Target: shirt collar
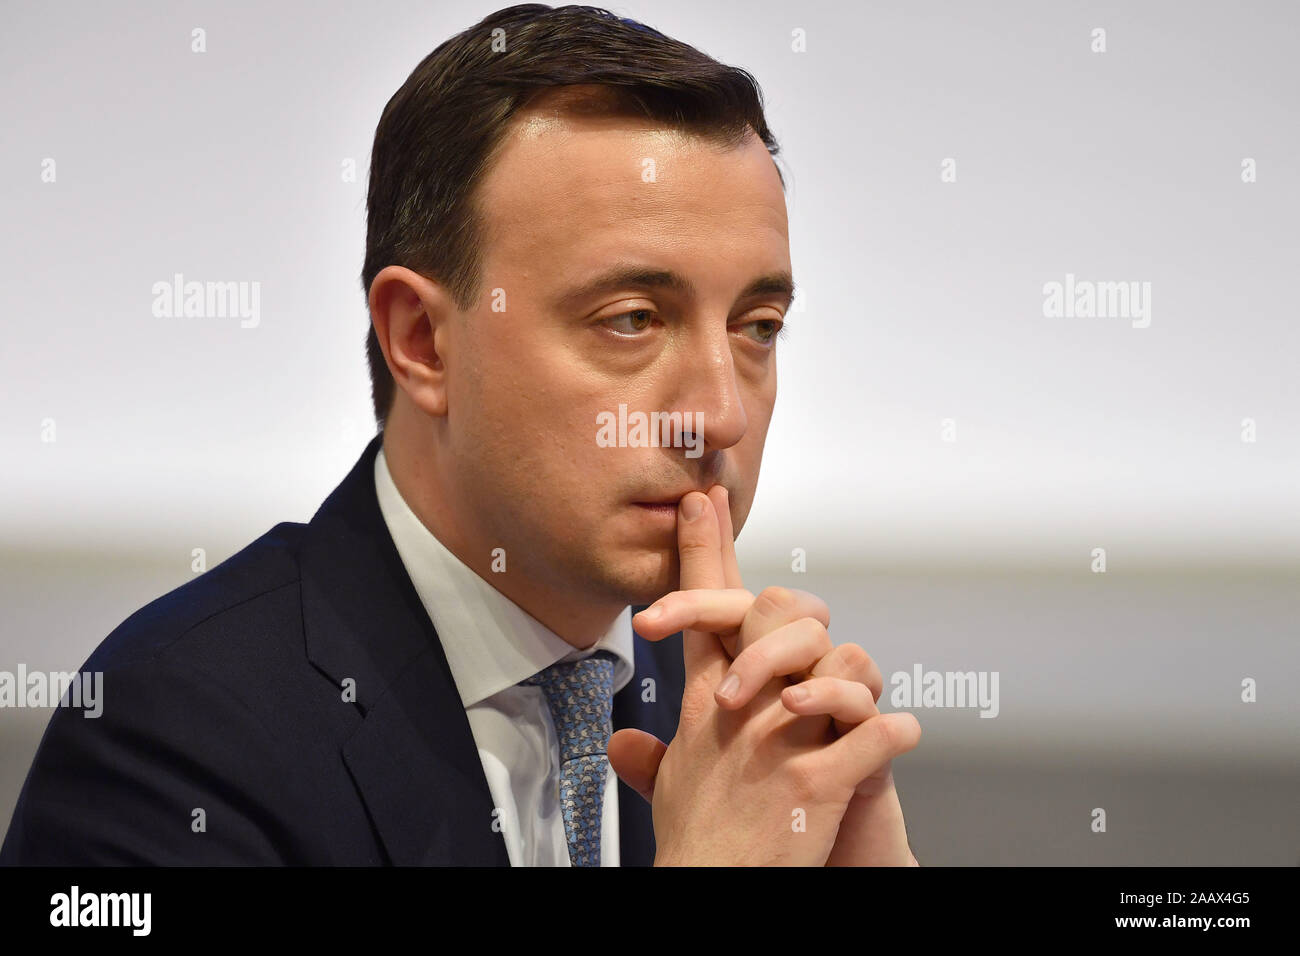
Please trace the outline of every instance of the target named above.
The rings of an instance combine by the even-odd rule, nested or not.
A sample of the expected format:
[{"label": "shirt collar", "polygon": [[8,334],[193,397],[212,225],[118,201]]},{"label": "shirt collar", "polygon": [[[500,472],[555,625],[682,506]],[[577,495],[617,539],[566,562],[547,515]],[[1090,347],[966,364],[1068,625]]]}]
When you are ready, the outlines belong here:
[{"label": "shirt collar", "polygon": [[442,644],[463,704],[467,708],[533,675],[560,660],[579,660],[604,649],[615,654],[614,691],[621,690],[634,676],[631,606],[624,608],[607,632],[589,648],[577,649],[532,617],[456,557],[415,515],[394,484],[381,446],[375,458],[374,477],[379,507],[399,555]]}]

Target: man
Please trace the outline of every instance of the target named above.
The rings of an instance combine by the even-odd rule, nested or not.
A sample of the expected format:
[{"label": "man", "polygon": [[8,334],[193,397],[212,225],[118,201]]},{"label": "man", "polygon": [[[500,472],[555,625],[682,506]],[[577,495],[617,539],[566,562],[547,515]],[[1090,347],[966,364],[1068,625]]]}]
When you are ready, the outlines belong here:
[{"label": "man", "polygon": [[[782,180],[753,79],[645,27],[592,8],[524,6],[502,10],[437,48],[391,99],[378,125],[372,158],[364,281],[372,323],[367,340],[379,434],[308,525],[280,524],[226,562],[131,616],[83,666],[104,673],[103,716],[93,722],[56,710],[26,783],[0,858],[9,863],[135,863],[636,865],[686,863],[913,864],[889,766],[920,737],[911,715],[877,715],[880,672],[857,645],[830,646],[826,605],[803,591],[745,591],[732,545],[752,503],[776,389],[775,341],[793,296]],[[624,424],[653,414],[651,433]]]}]

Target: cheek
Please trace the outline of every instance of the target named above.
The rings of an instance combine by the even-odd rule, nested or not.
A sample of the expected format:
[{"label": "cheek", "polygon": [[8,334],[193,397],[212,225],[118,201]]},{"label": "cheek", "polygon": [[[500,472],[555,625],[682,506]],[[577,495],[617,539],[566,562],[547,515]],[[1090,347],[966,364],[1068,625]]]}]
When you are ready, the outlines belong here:
[{"label": "cheek", "polygon": [[560,368],[542,372],[534,359],[528,375],[513,374],[509,361],[496,360],[477,364],[460,397],[463,425],[457,428],[460,458],[474,458],[470,465],[480,492],[491,486],[497,494],[507,494],[538,511],[540,521],[569,520],[583,502],[600,498],[602,485],[598,477],[617,463],[596,443],[598,402],[565,386]]},{"label": "cheek", "polygon": [[768,429],[772,412],[771,400],[767,400],[750,419],[747,431],[741,442],[732,449],[738,484],[738,493],[733,502],[733,529],[738,533],[746,521],[756,493]]},{"label": "cheek", "polygon": [[747,414],[747,426],[745,434],[736,449],[738,459],[743,456],[746,464],[756,468],[762,453],[775,405],[775,381],[773,376],[770,380],[756,387],[742,400]]},{"label": "cheek", "polygon": [[545,424],[545,377],[539,373],[538,352],[502,322],[499,316],[475,316],[474,321],[482,319],[483,323],[466,342],[458,375],[452,376],[456,386],[453,391],[465,426],[458,431],[494,449],[512,449],[533,444],[542,436],[537,434]]}]

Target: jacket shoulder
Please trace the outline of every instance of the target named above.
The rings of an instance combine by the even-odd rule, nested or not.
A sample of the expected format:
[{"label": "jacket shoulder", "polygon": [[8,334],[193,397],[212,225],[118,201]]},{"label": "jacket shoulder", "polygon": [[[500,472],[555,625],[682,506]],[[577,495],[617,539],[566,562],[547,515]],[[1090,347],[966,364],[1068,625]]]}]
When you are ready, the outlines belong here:
[{"label": "jacket shoulder", "polygon": [[278,593],[291,587],[296,592],[299,579],[298,548],[307,525],[281,522],[225,560],[199,576],[149,602],[120,623],[94,650],[81,670],[103,671],[153,658],[167,651],[184,655],[184,640],[203,625],[220,626],[223,617],[257,610],[247,606],[275,602]]},{"label": "jacket shoulder", "polygon": [[284,863],[312,853],[298,832],[310,815],[308,794],[284,768],[298,734],[276,719],[279,707],[303,704],[303,695],[284,691],[309,685],[312,697],[322,696],[305,674],[297,550],[305,526],[283,522],[200,576],[145,605],[117,626],[80,667],[99,704],[82,710],[55,707],[25,782],[0,857],[0,862],[43,865]]}]

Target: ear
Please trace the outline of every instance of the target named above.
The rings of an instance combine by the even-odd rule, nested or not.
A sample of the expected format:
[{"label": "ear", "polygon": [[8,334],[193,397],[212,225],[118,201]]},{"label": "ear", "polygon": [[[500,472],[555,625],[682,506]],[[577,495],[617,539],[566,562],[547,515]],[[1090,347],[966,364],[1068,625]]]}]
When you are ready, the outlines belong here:
[{"label": "ear", "polygon": [[447,290],[439,283],[402,266],[387,266],[377,274],[372,282],[369,295],[369,311],[378,341],[396,385],[420,409],[430,416],[444,416],[447,412],[447,364],[450,341],[449,327],[457,307]]}]

